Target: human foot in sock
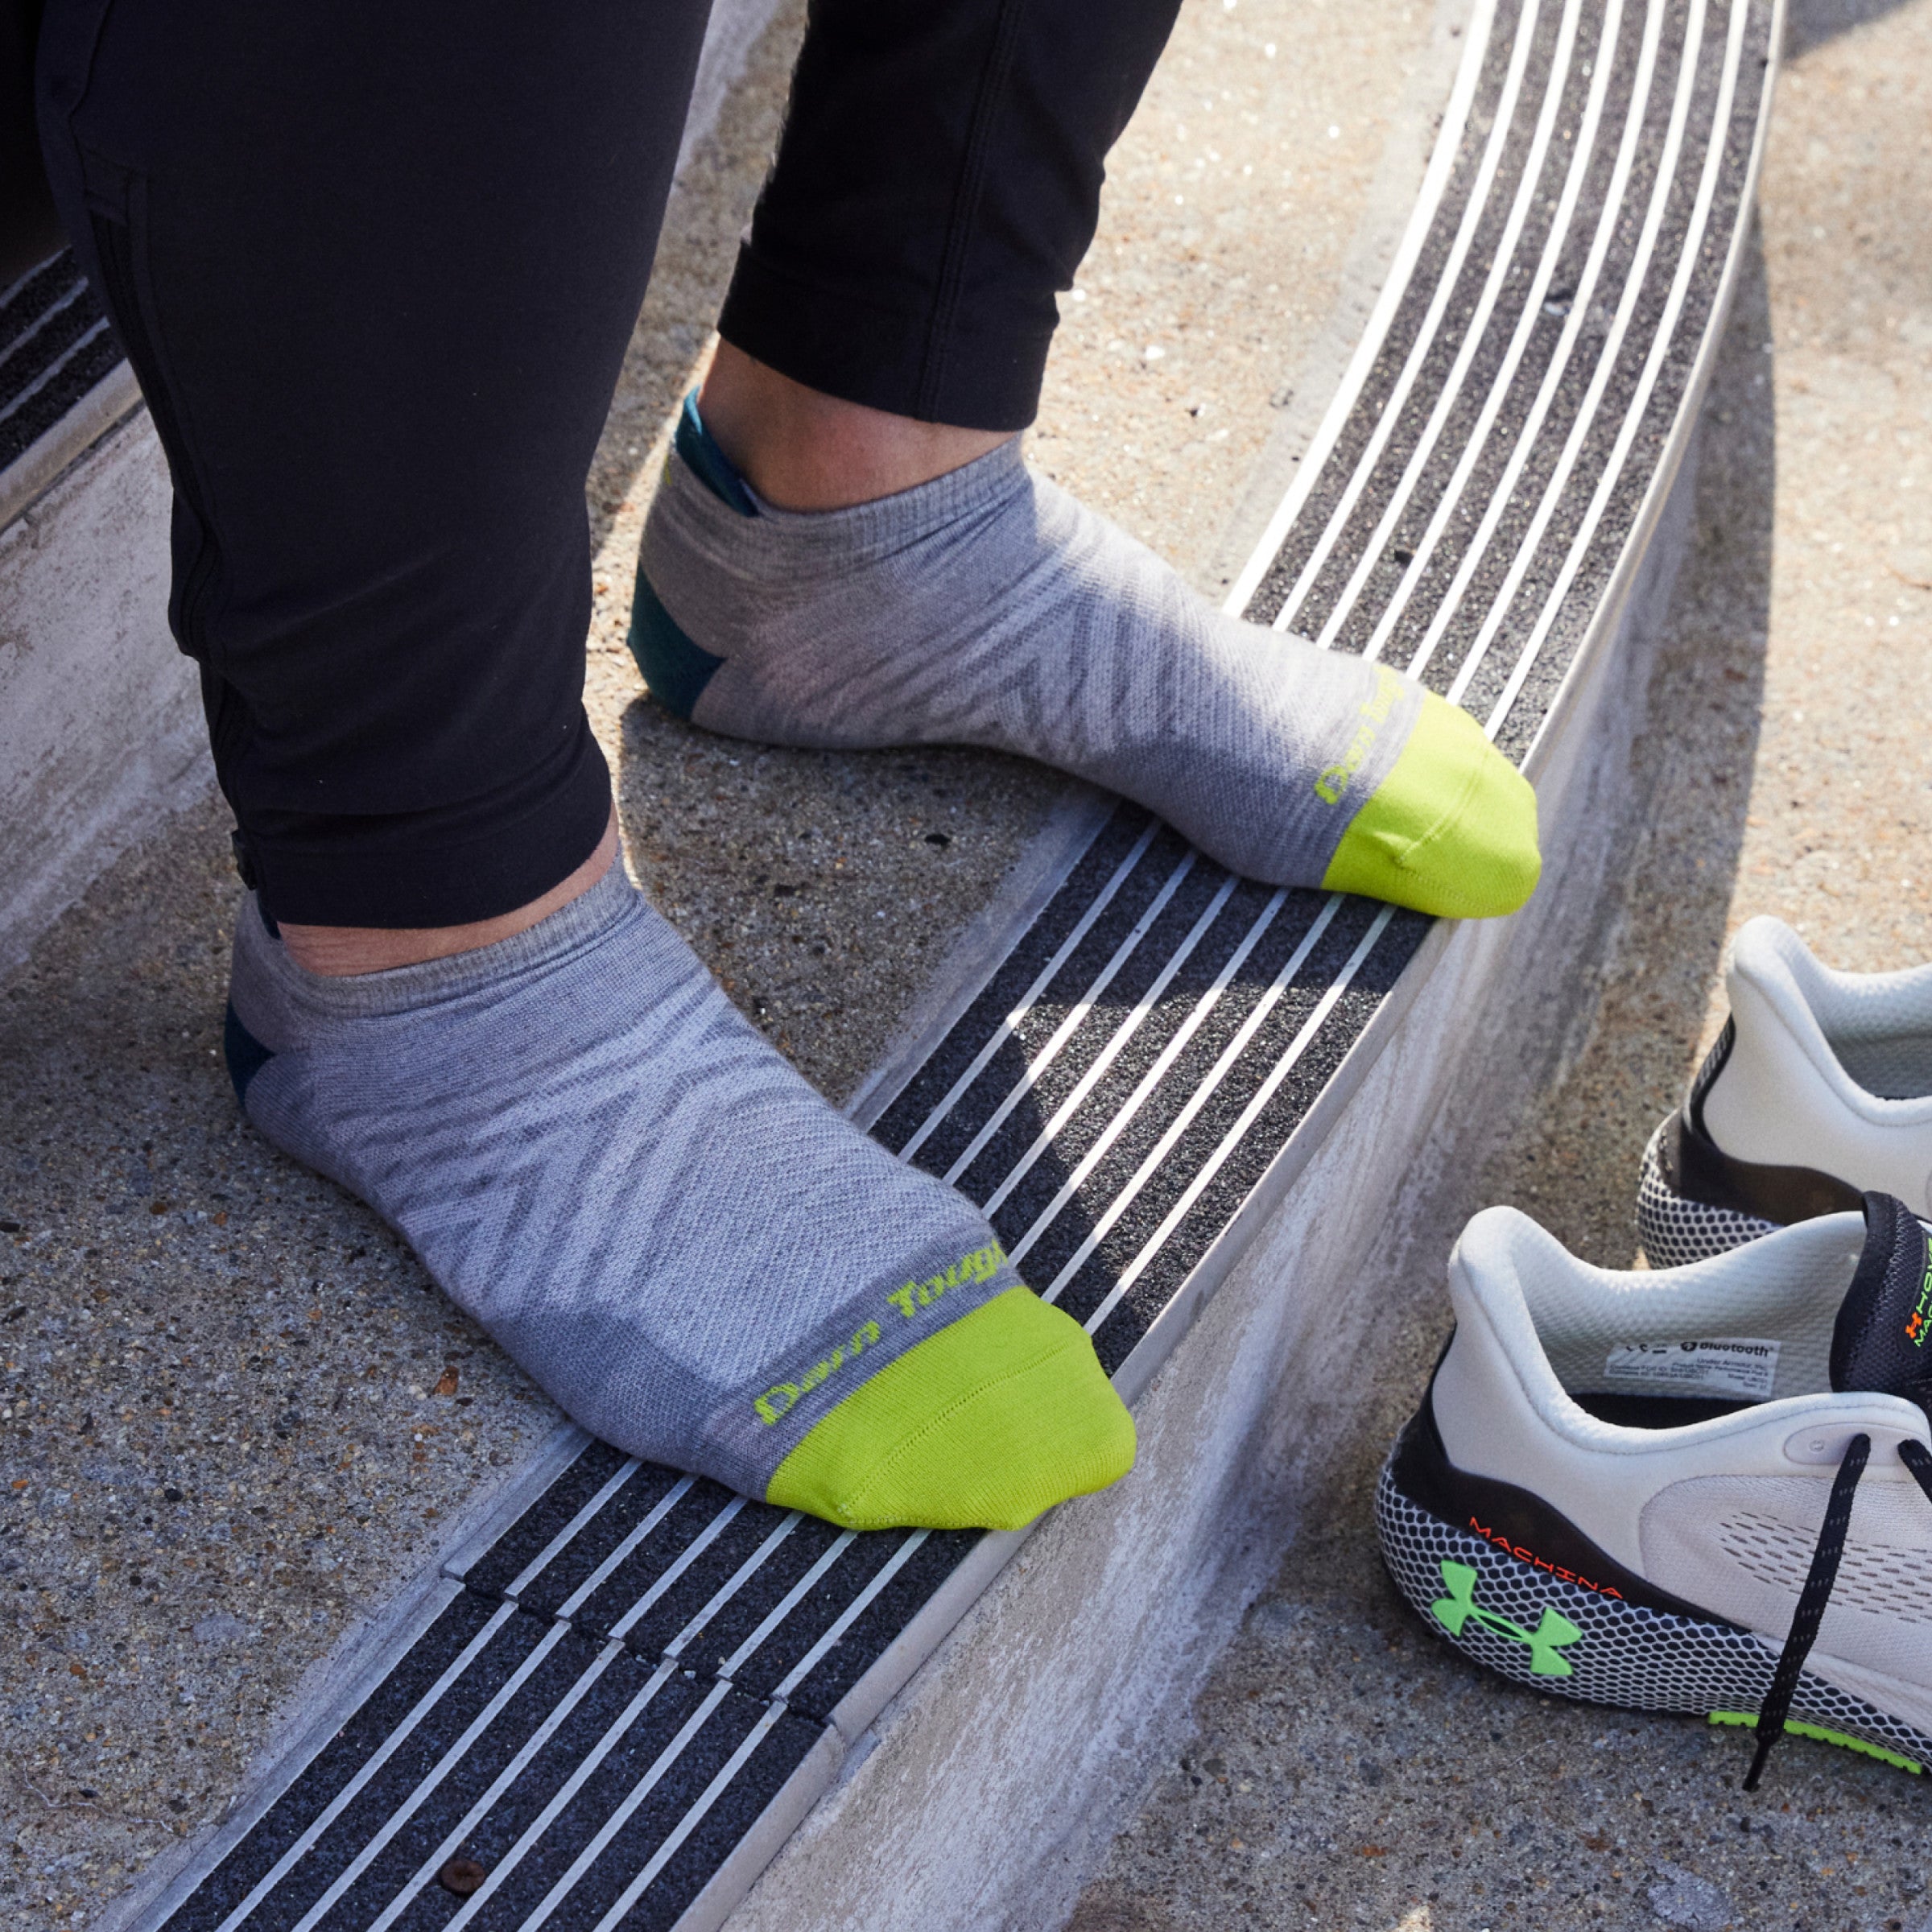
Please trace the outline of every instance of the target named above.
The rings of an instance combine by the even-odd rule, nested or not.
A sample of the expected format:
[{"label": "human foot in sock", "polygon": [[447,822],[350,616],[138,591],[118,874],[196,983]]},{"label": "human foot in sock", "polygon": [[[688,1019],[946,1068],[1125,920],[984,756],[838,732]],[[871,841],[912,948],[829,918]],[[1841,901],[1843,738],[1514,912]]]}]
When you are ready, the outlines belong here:
[{"label": "human foot in sock", "polygon": [[1132,1463],[1134,1429],[1080,1326],[1022,1286],[985,1219],[956,1191],[894,1159],[828,1106],[736,1010],[682,941],[617,868],[541,923],[483,948],[385,972],[329,978],[299,967],[250,901],[237,928],[227,1042],[229,1067],[249,1119],[279,1147],[360,1195],[407,1237],[434,1278],[575,1418],[617,1447],[852,1526],[1018,1527],[1060,1500],[1108,1485]]},{"label": "human foot in sock", "polygon": [[881,499],[827,512],[784,511],[757,496],[705,431],[688,398],[642,543],[631,635],[632,649],[657,700],[710,730],[768,743],[847,749],[941,743],[979,745],[1030,756],[1138,800],[1230,869],[1265,881],[1360,892],[1448,917],[1511,912],[1529,896],[1538,873],[1534,793],[1466,713],[1386,668],[1226,617],[1150,551],[1024,465],[1016,438],[947,474]]}]

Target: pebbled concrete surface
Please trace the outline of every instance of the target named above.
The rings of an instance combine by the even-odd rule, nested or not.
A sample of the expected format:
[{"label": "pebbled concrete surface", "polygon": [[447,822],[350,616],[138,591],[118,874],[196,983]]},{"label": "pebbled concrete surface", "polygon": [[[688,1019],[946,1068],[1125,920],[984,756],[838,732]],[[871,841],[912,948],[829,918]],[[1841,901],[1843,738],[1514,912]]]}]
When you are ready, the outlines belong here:
[{"label": "pebbled concrete surface", "polygon": [[0,996],[0,1052],[6,1121],[0,1162],[0,1728],[2,1731],[0,1916],[16,1925],[72,1924],[160,1847],[220,1811],[302,1670],[429,1553],[444,1522],[479,1485],[514,1463],[552,1424],[548,1405],[431,1287],[399,1241],[329,1184],[284,1161],[239,1123],[217,1047],[235,885],[221,854],[226,819],[204,807],[114,866]]},{"label": "pebbled concrete surface", "polygon": [[1550,1042],[1538,1096],[1477,1173],[1444,1181],[1431,1226],[1388,1264],[1406,1315],[1364,1369],[1352,1449],[1324,1478],[1274,1589],[1254,1606],[1132,1825],[1070,1921],[1070,1932],[1187,1932],[1236,1926],[1427,1932],[1600,1927],[1926,1932],[1932,1922],[1919,1831],[1926,1794],[1897,1770],[1803,1740],[1785,1743],[1755,1798],[1738,1788],[1750,1753],[1740,1736],[1695,1724],[1565,1705],[1484,1677],[1439,1645],[1398,1599],[1379,1564],[1369,1521],[1373,1481],[1386,1444],[1412,1407],[1447,1326],[1441,1267],[1461,1221],[1490,1201],[1513,1201],[1600,1264],[1636,1262],[1632,1209],[1638,1154],[1722,1022],[1717,965],[1728,935],[1759,911],[1787,919],[1831,964],[1870,971],[1932,958],[1932,755],[1922,729],[1932,676],[1932,6],[1800,3],[1762,184],[1761,250],[1738,303],[1706,418],[1694,542],[1650,676],[1649,732],[1635,761],[1629,875],[1569,1038]]},{"label": "pebbled concrete surface", "polygon": [[[31,1932],[89,1924],[147,1864],[219,1817],[307,1672],[433,1553],[456,1513],[543,1439],[555,1413],[431,1289],[402,1247],[354,1201],[277,1156],[237,1121],[217,1050],[235,887],[222,812],[209,803],[170,821],[109,869],[0,989],[0,1920]],[[597,562],[588,703],[614,770],[633,869],[756,1019],[830,1093],[853,1088],[960,930],[987,900],[1061,791],[1059,780],[1015,762],[968,753],[844,758],[765,751],[707,738],[650,707],[622,643],[636,537],[677,401],[710,353],[709,325],[774,135],[803,7],[787,0],[680,187],[588,493]],[[1277,423],[1319,398],[1360,287],[1378,275],[1357,233],[1430,26],[1425,8],[1397,0],[1187,0],[1170,52],[1115,159],[1101,235],[1052,369],[1037,460],[1207,584],[1213,547]]]}]

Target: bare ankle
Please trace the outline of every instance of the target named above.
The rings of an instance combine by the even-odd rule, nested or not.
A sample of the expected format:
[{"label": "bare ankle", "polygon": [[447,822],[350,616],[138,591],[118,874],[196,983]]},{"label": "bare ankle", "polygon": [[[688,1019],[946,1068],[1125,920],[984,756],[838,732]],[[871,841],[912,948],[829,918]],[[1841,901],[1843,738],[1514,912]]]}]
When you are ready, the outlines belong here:
[{"label": "bare ankle", "polygon": [[525,931],[577,898],[601,880],[617,857],[617,832],[614,812],[595,852],[555,887],[523,906],[489,919],[457,926],[415,929],[365,928],[282,923],[279,928],[291,958],[306,971],[325,976],[342,976],[389,970],[475,950]]},{"label": "bare ankle", "polygon": [[795,382],[722,341],[699,397],[704,423],[724,452],[759,495],[778,508],[803,511],[838,510],[911,489],[964,466],[1008,441],[1009,434],[923,422],[844,401]]}]

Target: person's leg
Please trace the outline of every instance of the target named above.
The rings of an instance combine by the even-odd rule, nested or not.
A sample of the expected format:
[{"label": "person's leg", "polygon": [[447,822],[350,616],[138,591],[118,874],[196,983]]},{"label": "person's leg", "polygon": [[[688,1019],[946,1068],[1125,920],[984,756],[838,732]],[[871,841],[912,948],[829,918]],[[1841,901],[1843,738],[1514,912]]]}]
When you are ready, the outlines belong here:
[{"label": "person's leg", "polygon": [[834,747],[971,742],[1030,755],[1137,798],[1235,869],[1272,881],[1361,890],[1443,914],[1500,914],[1526,898],[1538,872],[1534,793],[1464,713],[1386,670],[1226,618],[1144,547],[1025,468],[1009,435],[1032,420],[1057,303],[1094,233],[1104,153],[1127,121],[1171,23],[1174,0],[1117,0],[1099,16],[1086,0],[951,0],[910,10],[882,0],[815,0],[782,143],[719,324],[724,341],[651,510],[641,552],[632,644],[654,696],[706,728],[761,741]]},{"label": "person's leg", "polygon": [[148,398],[176,484],[171,624],[201,668],[217,766],[266,905],[297,924],[427,928],[493,918],[540,897],[592,852],[609,819],[609,779],[580,704],[591,582],[583,485],[646,279],[703,27],[703,2],[639,8],[595,0],[560,23],[506,4],[199,5],[185,13],[145,0],[53,0],[43,31],[42,131],[66,223],[98,284]]},{"label": "person's leg", "polygon": [[909,8],[893,0],[812,0],[781,141],[720,316],[720,334],[749,357],[810,388],[889,414],[935,423],[1009,432],[1031,423],[1057,316],[1056,292],[1070,287],[1096,227],[1106,155],[1127,124],[1171,31],[1179,0],[940,0]]},{"label": "person's leg", "polygon": [[592,0],[558,14],[490,0],[167,6],[159,0],[52,0],[43,48],[41,121],[58,196],[141,379],[175,477],[175,634],[202,666],[217,762],[258,889],[239,916],[225,1043],[238,1096],[270,1140],[361,1195],[407,1235],[432,1274],[571,1414],[615,1444],[852,1524],[1012,1525],[1118,1475],[1132,1458],[1132,1426],[1079,1327],[1021,1287],[984,1219],[956,1192],[894,1161],[829,1108],[749,1025],[615,864],[609,781],[580,702],[590,584],[583,484],[646,278],[703,27],[703,6]]},{"label": "person's leg", "polygon": [[810,512],[835,510],[912,489],[992,452],[1009,440],[1009,432],[939,423],[879,410],[807,386],[746,354],[728,339],[720,339],[697,399],[704,429],[760,497],[782,510]]}]

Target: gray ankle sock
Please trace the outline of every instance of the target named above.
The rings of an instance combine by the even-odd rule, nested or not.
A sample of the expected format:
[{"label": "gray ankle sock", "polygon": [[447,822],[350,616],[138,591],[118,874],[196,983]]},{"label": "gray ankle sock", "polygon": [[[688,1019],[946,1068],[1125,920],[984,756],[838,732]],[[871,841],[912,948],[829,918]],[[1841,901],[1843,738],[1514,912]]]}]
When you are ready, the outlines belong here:
[{"label": "gray ankle sock", "polygon": [[1419,687],[1381,667],[1227,617],[1150,551],[1024,464],[1018,438],[960,470],[906,493],[835,513],[786,513],[758,499],[721,456],[688,402],[642,543],[632,643],[655,696],[708,729],[768,743],[850,749],[955,742],[1017,751],[1144,803],[1227,866],[1269,883],[1319,884],[1356,811],[1377,790],[1408,740],[1424,701]]},{"label": "gray ankle sock", "polygon": [[[588,892],[527,931],[490,947],[419,966],[355,977],[324,978],[297,967],[250,900],[236,935],[229,1036],[230,1065],[249,1119],[279,1146],[361,1196],[407,1236],[436,1280],[575,1418],[615,1446],[765,1496],[780,1464],[816,1427],[896,1363],[901,1393],[919,1345],[1013,1298],[1018,1279],[984,1218],[956,1191],[894,1160],[829,1106],[735,1009],[686,945],[630,884],[620,864]],[[918,1480],[916,1426],[873,1418],[864,1452],[898,1460],[885,1513],[950,1520]],[[1051,1350],[1077,1338],[1066,1366],[1118,1410],[1084,1334],[1020,1289],[1030,1328]],[[1073,1478],[1026,1492],[1030,1513],[1096,1481]],[[964,1508],[968,1521],[998,1519],[985,1483]],[[839,1508],[795,1482],[789,1499],[832,1515]],[[842,1496],[865,1488],[848,1455],[836,1476]],[[972,1373],[956,1344],[943,1352],[953,1383]]]}]

